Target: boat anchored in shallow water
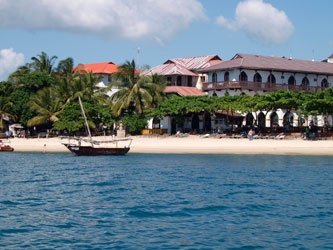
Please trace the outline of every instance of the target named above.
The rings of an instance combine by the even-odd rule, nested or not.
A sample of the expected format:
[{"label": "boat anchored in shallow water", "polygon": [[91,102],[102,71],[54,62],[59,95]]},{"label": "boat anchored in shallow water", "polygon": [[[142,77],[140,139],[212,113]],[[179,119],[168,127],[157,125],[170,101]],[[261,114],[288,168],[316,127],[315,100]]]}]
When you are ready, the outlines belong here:
[{"label": "boat anchored in shallow water", "polygon": [[[130,145],[132,141],[132,139],[123,139],[107,141],[103,141],[89,140],[81,138],[69,137],[63,137],[60,139],[68,139],[68,142],[63,142],[62,144],[68,148],[74,155],[81,156],[85,156],[108,155],[123,155],[127,153],[130,149]],[[104,144],[114,144],[109,147],[100,146]],[[119,145],[123,143],[124,142],[129,144],[126,145]],[[83,143],[88,144],[86,145],[82,145]]]},{"label": "boat anchored in shallow water", "polygon": [[[68,139],[68,142],[61,143],[68,148],[74,155],[81,156],[85,156],[108,155],[123,155],[127,153],[130,149],[130,144],[131,146],[132,139],[122,139],[106,141],[101,141],[93,140],[91,134],[90,130],[82,103],[79,96],[79,101],[82,113],[84,117],[85,122],[85,126],[88,133],[88,139],[71,137],[61,137],[61,139]],[[104,144],[114,144],[109,147],[100,146]],[[84,143],[87,145],[82,145]]]},{"label": "boat anchored in shallow water", "polygon": [[3,141],[5,140],[0,140],[0,152],[13,152],[14,150],[14,148],[13,148],[7,144],[4,143],[10,143],[10,142],[9,140]]}]

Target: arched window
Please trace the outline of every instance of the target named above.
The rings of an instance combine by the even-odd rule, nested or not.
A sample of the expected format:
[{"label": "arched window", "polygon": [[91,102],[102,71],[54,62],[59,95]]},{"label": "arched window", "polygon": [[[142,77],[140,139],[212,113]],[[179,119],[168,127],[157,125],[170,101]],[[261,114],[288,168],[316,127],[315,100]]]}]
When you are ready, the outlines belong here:
[{"label": "arched window", "polygon": [[296,85],[296,81],[294,76],[290,76],[288,80],[288,85]]},{"label": "arched window", "polygon": [[248,77],[246,73],[243,71],[240,73],[239,80],[242,81],[248,81]]},{"label": "arched window", "polygon": [[217,74],[215,71],[212,75],[212,82],[217,82]]},{"label": "arched window", "polygon": [[262,82],[262,78],[260,74],[258,73],[256,73],[253,78],[253,81],[256,82]]},{"label": "arched window", "polygon": [[302,80],[302,86],[309,86],[309,81],[307,77],[304,77]]},{"label": "arched window", "polygon": [[322,80],[321,85],[322,88],[328,88],[328,82],[326,78]]},{"label": "arched window", "polygon": [[224,81],[228,82],[229,80],[229,72],[225,72],[224,77]]},{"label": "arched window", "polygon": [[274,75],[272,74],[271,73],[268,77],[267,81],[268,83],[272,83],[275,84],[276,83],[276,79]]}]

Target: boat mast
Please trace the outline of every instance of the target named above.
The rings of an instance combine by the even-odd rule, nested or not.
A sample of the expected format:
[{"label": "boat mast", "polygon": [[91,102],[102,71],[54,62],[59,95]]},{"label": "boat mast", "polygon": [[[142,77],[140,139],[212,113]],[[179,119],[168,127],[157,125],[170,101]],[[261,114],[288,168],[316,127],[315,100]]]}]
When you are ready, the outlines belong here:
[{"label": "boat mast", "polygon": [[92,139],[90,129],[88,124],[87,119],[83,106],[80,96],[78,96],[79,102],[83,116],[84,116],[85,124],[88,134],[90,142],[92,143]]}]

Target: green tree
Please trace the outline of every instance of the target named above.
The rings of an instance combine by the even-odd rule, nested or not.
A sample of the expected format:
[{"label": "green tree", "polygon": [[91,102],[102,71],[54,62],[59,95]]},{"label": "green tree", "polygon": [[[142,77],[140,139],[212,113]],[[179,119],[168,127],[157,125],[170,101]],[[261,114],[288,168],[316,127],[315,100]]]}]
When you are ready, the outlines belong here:
[{"label": "green tree", "polygon": [[[73,133],[80,131],[84,131],[84,120],[80,106],[78,102],[73,102],[66,105],[63,110],[59,115],[59,120],[56,121],[53,126],[54,129],[61,131],[67,130],[68,132]],[[115,121],[112,116],[110,108],[104,105],[100,105],[92,104],[85,101],[83,104],[88,120],[89,127],[93,129],[97,132],[97,127],[108,126],[110,129]]]},{"label": "green tree", "polygon": [[10,102],[13,103],[11,110],[12,117],[14,121],[16,121],[20,123],[24,126],[26,126],[28,121],[29,120],[34,116],[34,112],[31,111],[28,105],[29,102],[31,97],[34,93],[29,89],[27,89],[23,87],[16,87],[13,92],[10,94],[9,99]]},{"label": "green tree", "polygon": [[40,52],[42,53],[36,56],[37,57],[32,57],[31,60],[32,60],[32,64],[31,64],[33,69],[38,72],[43,72],[47,74],[52,74],[54,70],[54,64],[57,59],[57,56],[52,56],[51,58],[44,52]]},{"label": "green tree", "polygon": [[30,119],[27,123],[28,127],[42,125],[46,125],[50,126],[50,125],[58,120],[58,116],[61,111],[62,105],[63,104],[59,101],[54,93],[54,89],[52,88],[42,88],[44,89],[38,91],[36,95],[32,96],[30,101],[28,105],[32,111],[36,112],[37,115]]},{"label": "green tree", "polygon": [[140,114],[133,114],[131,115],[126,115],[122,116],[121,121],[125,128],[126,133],[133,134],[140,134],[142,130],[147,124],[147,120],[139,115]]},{"label": "green tree", "polygon": [[129,113],[136,112],[143,117],[144,109],[150,107],[153,99],[149,88],[149,78],[140,76],[136,70],[134,59],[130,62],[128,61],[124,64],[118,67],[118,71],[115,75],[117,80],[113,82],[109,85],[109,89],[115,86],[119,88],[120,90],[111,96],[111,100],[114,102],[113,109],[114,116],[118,116],[125,112]]},{"label": "green tree", "polygon": [[10,102],[8,102],[8,98],[1,96],[0,99],[0,129],[6,129],[7,127],[5,122],[5,118],[11,118],[12,116],[12,114],[10,112],[12,108],[12,103]]}]

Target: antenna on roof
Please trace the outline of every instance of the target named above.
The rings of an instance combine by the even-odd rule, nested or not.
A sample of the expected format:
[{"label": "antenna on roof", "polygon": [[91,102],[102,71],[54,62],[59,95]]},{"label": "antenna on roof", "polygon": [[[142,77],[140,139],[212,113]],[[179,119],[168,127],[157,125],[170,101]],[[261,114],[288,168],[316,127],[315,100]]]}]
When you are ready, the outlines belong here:
[{"label": "antenna on roof", "polygon": [[292,59],[292,49],[290,47],[290,55],[289,59]]},{"label": "antenna on roof", "polygon": [[137,50],[137,68],[139,68],[140,62],[140,47],[138,47]]},{"label": "antenna on roof", "polygon": [[315,60],[314,56],[315,52],[313,48],[312,53],[312,59],[313,63]]}]

